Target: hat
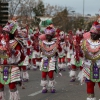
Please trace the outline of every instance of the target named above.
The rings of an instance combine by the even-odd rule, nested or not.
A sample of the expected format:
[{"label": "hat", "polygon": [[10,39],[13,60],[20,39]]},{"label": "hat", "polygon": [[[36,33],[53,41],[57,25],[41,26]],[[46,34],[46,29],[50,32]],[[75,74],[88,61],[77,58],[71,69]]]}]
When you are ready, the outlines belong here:
[{"label": "hat", "polygon": [[93,25],[90,30],[90,33],[94,33],[99,34],[100,30],[100,25],[99,24],[97,25]]},{"label": "hat", "polygon": [[92,25],[98,25],[99,24],[96,20]]},{"label": "hat", "polygon": [[12,21],[8,21],[8,22],[3,28],[3,30],[12,34],[14,34],[15,30],[16,32],[17,26],[16,22]]},{"label": "hat", "polygon": [[55,29],[51,27],[47,27],[45,30],[45,34],[52,35],[55,33]]}]

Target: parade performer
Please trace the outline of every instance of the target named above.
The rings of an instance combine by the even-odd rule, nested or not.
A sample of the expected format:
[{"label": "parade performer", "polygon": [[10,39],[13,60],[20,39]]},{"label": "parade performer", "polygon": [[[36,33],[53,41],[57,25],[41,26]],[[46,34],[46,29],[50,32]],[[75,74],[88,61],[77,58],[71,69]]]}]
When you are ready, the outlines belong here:
[{"label": "parade performer", "polygon": [[78,75],[79,76],[81,72],[82,68],[82,62],[83,58],[82,60],[83,56],[83,55],[80,44],[81,38],[81,36],[79,35],[74,35],[73,38],[73,47],[74,51],[73,49],[73,54],[72,54],[70,62],[71,66],[71,69],[69,73],[70,73],[71,81],[69,82],[75,82],[77,74],[76,76],[76,73],[78,68],[80,68],[80,71]]},{"label": "parade performer", "polygon": [[41,56],[39,44],[39,37],[40,33],[38,28],[37,27],[35,32],[31,37],[33,43],[32,44],[33,49],[32,56],[33,70],[35,70],[40,67],[41,60]]},{"label": "parade performer", "polygon": [[8,84],[9,86],[10,93],[10,97],[9,100],[17,100],[21,99],[19,97],[19,93],[17,89],[16,84],[17,81],[21,81],[20,74],[20,70],[18,66],[19,60],[20,62],[21,50],[20,52],[21,48],[21,47],[14,37],[15,37],[15,35],[17,32],[17,24],[16,26],[15,22],[11,21],[12,22],[8,22],[4,27],[3,26],[2,33],[0,33],[0,100],[5,100],[4,91],[4,85]]},{"label": "parade performer", "polygon": [[[31,45],[30,41],[29,40],[27,35],[28,33],[27,34],[27,29],[22,29],[18,31],[18,35],[16,36],[18,40],[22,47],[21,57],[20,64],[19,64],[21,67],[20,66],[21,70],[21,75],[22,81],[27,82],[29,79],[29,75],[27,71],[27,66],[29,63],[29,59],[30,49],[29,49]],[[27,60],[27,61],[26,62],[26,60]]]},{"label": "parade performer", "polygon": [[59,45],[61,49],[59,49],[58,54],[59,59],[58,57],[58,63],[59,71],[65,71],[66,65],[67,67],[66,62],[66,57],[67,51],[66,42],[65,38],[66,40],[65,35],[65,34],[62,30],[59,34],[60,35],[59,38],[60,40]]},{"label": "parade performer", "polygon": [[80,36],[81,40],[83,37],[84,29],[83,31],[80,27],[76,32],[76,35]]},{"label": "parade performer", "polygon": [[68,35],[66,37],[67,50],[67,57],[66,55],[67,61],[67,66],[70,70],[71,62],[70,64],[71,58],[71,57],[73,54],[73,33],[71,29],[69,32],[68,30]]},{"label": "parade performer", "polygon": [[100,68],[99,70],[100,66],[100,24],[98,22],[94,22],[89,32],[85,33],[84,34],[83,36],[84,38],[82,42],[82,47],[84,55],[84,61],[83,65],[82,74],[80,77],[82,83],[85,79],[85,81],[87,85],[87,93],[88,95],[87,100],[96,100],[94,89],[95,83],[99,83],[98,84],[100,88]]},{"label": "parade performer", "polygon": [[28,63],[29,61],[29,63],[27,67],[27,68],[29,71],[32,66],[32,60],[31,62],[32,58],[31,60],[32,50],[32,42],[30,38],[29,37],[26,43],[27,47],[26,55],[28,55],[29,59]]},{"label": "parade performer", "polygon": [[29,57],[29,63],[27,67],[27,70],[30,70],[32,67],[32,54],[33,50],[32,46],[33,42],[31,38],[31,37],[33,34],[33,29],[31,27],[28,31],[28,37],[26,42],[27,48],[27,52],[26,52]]},{"label": "parade performer", "polygon": [[[41,86],[43,87],[42,92],[43,93],[47,93],[47,84],[49,88],[50,86],[51,93],[55,93],[55,82],[56,84],[54,77],[54,71],[56,70],[57,54],[57,50],[58,44],[57,39],[54,38],[55,34],[55,29],[49,26],[49,28],[48,26],[45,30],[45,34],[43,34],[39,36],[40,42],[40,46],[42,53],[43,58],[42,56],[42,58],[40,70],[42,71],[42,75]],[[47,74],[49,78],[49,82],[48,84],[47,78]]]}]

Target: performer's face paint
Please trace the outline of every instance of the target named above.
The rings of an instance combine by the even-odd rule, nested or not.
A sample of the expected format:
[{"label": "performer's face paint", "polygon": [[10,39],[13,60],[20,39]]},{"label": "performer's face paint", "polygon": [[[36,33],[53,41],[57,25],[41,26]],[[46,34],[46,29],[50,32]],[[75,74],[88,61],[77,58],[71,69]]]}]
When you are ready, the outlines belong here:
[{"label": "performer's face paint", "polygon": [[48,41],[48,42],[52,41],[53,35],[48,35],[47,33],[46,38]]},{"label": "performer's face paint", "polygon": [[99,40],[100,36],[100,34],[92,33],[91,34],[91,39],[94,40]]}]

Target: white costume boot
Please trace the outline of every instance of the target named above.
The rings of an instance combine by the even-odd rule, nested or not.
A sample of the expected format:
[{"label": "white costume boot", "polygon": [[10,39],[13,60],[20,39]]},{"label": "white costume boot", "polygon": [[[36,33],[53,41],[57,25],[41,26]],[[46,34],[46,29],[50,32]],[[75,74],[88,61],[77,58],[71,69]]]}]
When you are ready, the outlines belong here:
[{"label": "white costume boot", "polygon": [[87,100],[96,100],[95,96],[94,98],[87,98]]},{"label": "white costume boot", "polygon": [[5,98],[4,91],[0,92],[0,100],[5,100]]},{"label": "white costume boot", "polygon": [[94,94],[89,94],[87,98],[87,100],[96,100],[96,98]]},{"label": "white costume boot", "polygon": [[56,81],[54,80],[49,80],[48,87],[51,89],[51,93],[55,93],[56,92],[55,87]]},{"label": "white costume boot", "polygon": [[41,80],[40,86],[42,86],[43,87],[42,92],[43,93],[47,93],[47,87],[48,81],[46,80]]},{"label": "white costume boot", "polygon": [[11,92],[10,90],[10,96],[9,100],[20,100],[19,94],[18,90],[14,92]]},{"label": "white costume boot", "polygon": [[76,78],[76,71],[71,70],[69,73],[70,78],[71,76],[71,81],[69,82],[75,82]]}]

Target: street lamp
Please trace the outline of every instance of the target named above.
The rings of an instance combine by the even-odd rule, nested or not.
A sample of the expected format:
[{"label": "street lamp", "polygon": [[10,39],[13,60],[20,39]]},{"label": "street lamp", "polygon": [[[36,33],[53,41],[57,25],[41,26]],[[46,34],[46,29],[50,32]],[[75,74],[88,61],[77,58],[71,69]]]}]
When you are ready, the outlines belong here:
[{"label": "street lamp", "polygon": [[83,0],[83,29],[84,27],[84,10],[85,6],[84,8],[85,4],[85,0]]},{"label": "street lamp", "polygon": [[75,11],[71,11],[72,13],[72,17],[74,21],[74,15]]},{"label": "street lamp", "polygon": [[84,10],[85,6],[84,8],[85,4],[85,0],[83,0],[83,18],[84,16]]},{"label": "street lamp", "polygon": [[73,25],[72,23],[72,30],[74,27],[74,20],[75,16],[74,15],[75,11],[71,11],[73,15],[72,16],[73,20],[72,21]]}]

